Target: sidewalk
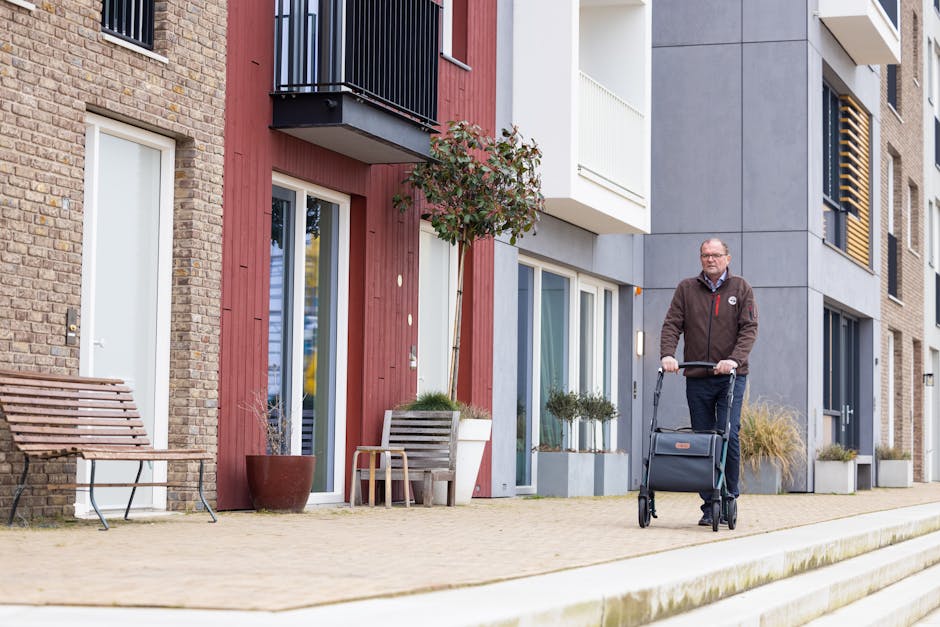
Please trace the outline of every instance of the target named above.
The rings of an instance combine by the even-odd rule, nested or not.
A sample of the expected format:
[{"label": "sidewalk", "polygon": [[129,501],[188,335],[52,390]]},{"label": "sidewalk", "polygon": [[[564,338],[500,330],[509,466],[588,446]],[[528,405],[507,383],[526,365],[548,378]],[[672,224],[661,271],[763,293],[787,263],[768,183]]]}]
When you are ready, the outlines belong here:
[{"label": "sidewalk", "polygon": [[564,499],[480,499],[465,507],[318,508],[296,516],[222,511],[219,524],[208,524],[205,514],[173,516],[152,521],[114,524],[110,532],[98,532],[96,522],[66,523],[54,529],[1,528],[0,533],[0,619],[11,605],[75,605],[276,611],[507,580],[609,562],[692,545],[717,542],[859,514],[940,501],[940,482],[905,489],[878,489],[847,496],[806,494],[741,496],[737,530],[698,527],[697,495],[665,493],[657,495],[658,517],[646,531],[637,528],[636,492],[624,497]]}]

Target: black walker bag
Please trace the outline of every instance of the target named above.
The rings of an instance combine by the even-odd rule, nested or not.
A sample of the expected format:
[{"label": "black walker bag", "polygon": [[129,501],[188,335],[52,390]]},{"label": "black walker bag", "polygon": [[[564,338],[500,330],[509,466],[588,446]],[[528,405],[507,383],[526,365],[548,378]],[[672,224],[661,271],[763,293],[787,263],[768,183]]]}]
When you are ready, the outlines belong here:
[{"label": "black walker bag", "polygon": [[652,448],[649,458],[649,473],[648,486],[650,490],[659,490],[675,492],[697,492],[716,489],[719,474],[722,448],[722,436],[713,433],[673,432],[656,432],[653,436]]}]

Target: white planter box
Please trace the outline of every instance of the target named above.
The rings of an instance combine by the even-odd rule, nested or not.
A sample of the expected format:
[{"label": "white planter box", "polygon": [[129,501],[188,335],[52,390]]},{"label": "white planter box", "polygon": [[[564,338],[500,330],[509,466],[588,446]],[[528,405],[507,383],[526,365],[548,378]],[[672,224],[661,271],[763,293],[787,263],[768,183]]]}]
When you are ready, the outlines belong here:
[{"label": "white planter box", "polygon": [[629,455],[625,453],[610,452],[594,453],[594,496],[626,495],[629,490],[628,478],[629,470]]},{"label": "white planter box", "polygon": [[538,451],[537,456],[538,471],[537,476],[537,493],[542,496],[561,497],[594,496],[594,453],[564,452],[554,452]]},{"label": "white planter box", "polygon": [[[491,438],[492,420],[484,419],[461,419],[459,423],[457,449],[455,499],[456,505],[469,504],[475,492],[476,483],[486,442]],[[444,505],[447,501],[446,482],[435,482],[433,489],[433,504]]]},{"label": "white planter box", "polygon": [[848,462],[815,460],[814,464],[815,476],[815,483],[814,492],[822,493],[850,494],[856,492],[856,466],[854,460]]},{"label": "white planter box", "polygon": [[877,483],[878,487],[899,488],[908,488],[913,486],[913,465],[912,460],[878,460],[878,468]]}]

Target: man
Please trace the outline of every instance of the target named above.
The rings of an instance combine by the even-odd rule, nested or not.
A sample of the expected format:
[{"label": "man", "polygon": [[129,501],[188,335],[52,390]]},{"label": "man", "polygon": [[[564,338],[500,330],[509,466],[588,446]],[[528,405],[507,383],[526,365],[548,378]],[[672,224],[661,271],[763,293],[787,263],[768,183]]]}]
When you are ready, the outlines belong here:
[{"label": "man", "polygon": [[[757,337],[758,316],[751,286],[742,277],[733,276],[728,267],[731,259],[726,243],[716,238],[703,241],[700,247],[701,273],[695,277],[684,279],[677,287],[663,324],[661,335],[661,366],[665,372],[677,372],[679,368],[675,354],[680,334],[684,337],[683,361],[705,361],[716,363],[714,369],[698,368],[685,368],[687,398],[693,431],[723,430],[727,414],[727,394],[731,371],[735,370],[736,376],[725,475],[727,492],[735,498],[739,495],[740,449],[739,439],[740,415],[748,371],[748,356]],[[711,506],[712,492],[701,492],[703,515],[698,525],[712,526]]]}]

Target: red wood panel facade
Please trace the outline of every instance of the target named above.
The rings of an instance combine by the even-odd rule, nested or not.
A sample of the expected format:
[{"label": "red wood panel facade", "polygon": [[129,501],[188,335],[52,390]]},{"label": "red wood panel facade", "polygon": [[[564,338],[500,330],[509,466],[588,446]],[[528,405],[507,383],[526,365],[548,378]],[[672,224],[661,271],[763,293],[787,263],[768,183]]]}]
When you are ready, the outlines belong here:
[{"label": "red wood panel facade", "polygon": [[[272,172],[280,172],[351,196],[346,439],[347,461],[357,445],[379,443],[383,411],[413,396],[417,385],[416,372],[408,367],[409,348],[417,342],[419,212],[399,213],[390,202],[405,172],[405,166],[370,166],[270,129],[272,110],[270,92],[273,73],[273,12],[270,3],[233,3],[229,5],[223,245],[223,281],[219,415],[218,505],[220,509],[250,508],[244,471],[244,455],[263,451],[261,431],[244,409],[255,391],[266,387]],[[468,62],[471,72],[443,59],[440,63],[439,120],[468,118],[493,131],[495,116],[495,65],[496,1],[468,2]],[[470,298],[465,298],[460,391],[461,399],[491,409],[492,379],[493,243],[484,241],[473,248],[466,278]],[[485,454],[479,496],[489,496],[489,456]]]}]

